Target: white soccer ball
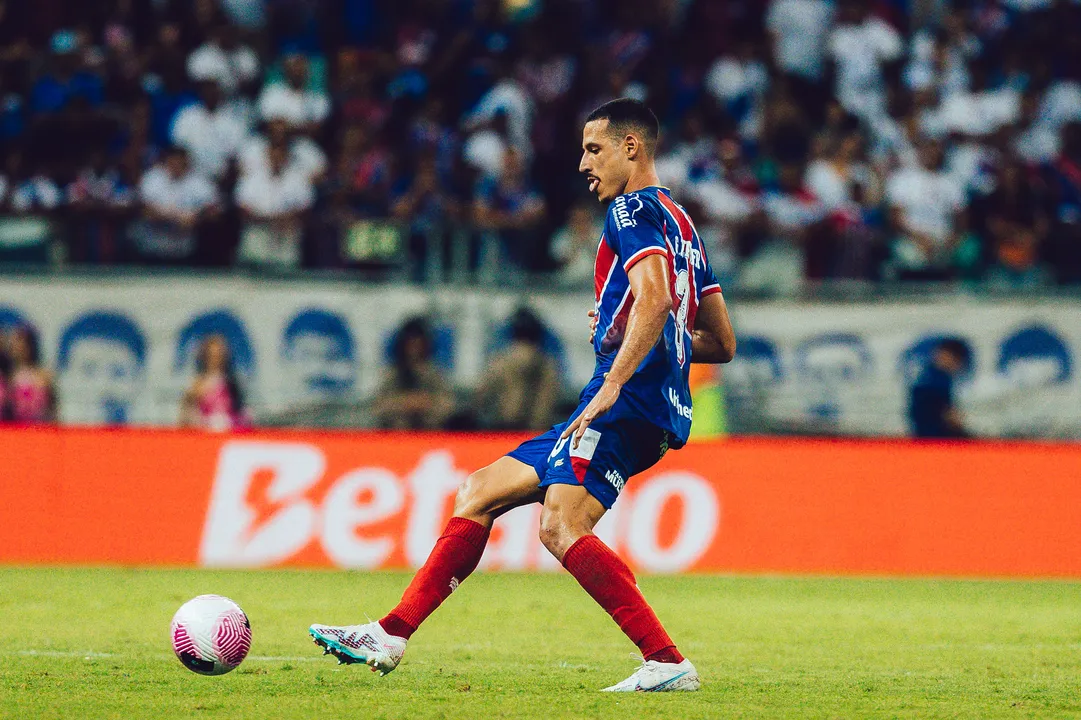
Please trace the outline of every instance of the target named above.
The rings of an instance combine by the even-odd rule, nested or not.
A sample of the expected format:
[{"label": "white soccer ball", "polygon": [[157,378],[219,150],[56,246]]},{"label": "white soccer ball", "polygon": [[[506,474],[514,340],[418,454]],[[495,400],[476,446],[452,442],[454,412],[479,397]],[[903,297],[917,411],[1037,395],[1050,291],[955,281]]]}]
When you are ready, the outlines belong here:
[{"label": "white soccer ball", "polygon": [[221,675],[229,672],[241,664],[250,649],[252,634],[250,623],[246,615],[236,603],[229,599],[218,595],[201,595],[183,604],[172,618],[171,635],[174,652],[183,665],[193,672],[204,675]]}]

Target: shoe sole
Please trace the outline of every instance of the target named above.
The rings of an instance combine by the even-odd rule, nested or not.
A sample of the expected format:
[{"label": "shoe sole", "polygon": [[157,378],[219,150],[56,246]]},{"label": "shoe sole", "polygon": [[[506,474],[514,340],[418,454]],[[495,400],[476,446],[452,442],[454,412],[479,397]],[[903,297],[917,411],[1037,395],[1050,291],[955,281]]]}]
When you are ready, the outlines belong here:
[{"label": "shoe sole", "polygon": [[338,661],[338,665],[349,664],[364,664],[370,667],[373,672],[378,672],[381,677],[386,675],[393,670],[393,666],[388,668],[385,664],[381,664],[376,658],[363,655],[355,655],[335,640],[324,637],[309,629],[309,634],[316,645],[322,648],[324,655],[333,655]]}]

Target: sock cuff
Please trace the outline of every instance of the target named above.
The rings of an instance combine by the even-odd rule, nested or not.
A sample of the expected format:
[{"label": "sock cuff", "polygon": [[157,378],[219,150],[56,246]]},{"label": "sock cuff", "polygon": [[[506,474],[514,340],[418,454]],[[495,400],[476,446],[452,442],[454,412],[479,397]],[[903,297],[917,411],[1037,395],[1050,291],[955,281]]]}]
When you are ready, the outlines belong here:
[{"label": "sock cuff", "polygon": [[483,550],[487,542],[490,533],[490,529],[472,520],[455,516],[450,519],[441,536],[441,537],[457,537],[469,543],[479,550]]},{"label": "sock cuff", "polygon": [[588,552],[590,547],[597,543],[603,544],[596,535],[588,534],[581,537],[573,543],[565,552],[563,557],[562,564],[566,569],[570,570],[570,565],[578,555],[584,552]]}]

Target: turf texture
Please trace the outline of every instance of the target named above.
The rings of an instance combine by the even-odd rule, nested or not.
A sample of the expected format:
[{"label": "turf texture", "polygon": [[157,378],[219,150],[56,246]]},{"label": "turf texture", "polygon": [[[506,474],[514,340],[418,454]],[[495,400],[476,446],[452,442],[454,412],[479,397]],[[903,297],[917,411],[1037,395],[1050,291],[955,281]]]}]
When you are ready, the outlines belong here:
[{"label": "turf texture", "polygon": [[[0,718],[365,718],[897,718],[1081,718],[1081,585],[1073,583],[700,576],[642,578],[640,585],[704,680],[700,693],[610,695],[596,691],[629,675],[636,666],[630,643],[568,575],[477,574],[470,578],[415,636],[400,668],[382,679],[360,666],[340,666],[320,653],[305,632],[312,621],[345,624],[379,616],[396,601],[410,576],[403,573],[0,568]],[[184,669],[170,651],[167,626],[178,605],[192,596],[210,592],[230,596],[248,612],[255,633],[251,655],[237,671],[222,677],[200,677]]]}]

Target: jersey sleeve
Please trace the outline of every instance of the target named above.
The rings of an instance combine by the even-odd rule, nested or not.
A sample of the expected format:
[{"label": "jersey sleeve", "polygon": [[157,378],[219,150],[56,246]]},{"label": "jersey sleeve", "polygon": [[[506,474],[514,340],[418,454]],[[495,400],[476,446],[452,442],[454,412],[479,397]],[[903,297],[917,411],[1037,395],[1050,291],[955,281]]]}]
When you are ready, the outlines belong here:
[{"label": "jersey sleeve", "polygon": [[612,243],[627,273],[638,262],[652,254],[669,254],[664,234],[664,222],[661,211],[656,203],[638,193],[631,193],[617,198],[610,207],[608,225],[613,236]]},{"label": "jersey sleeve", "polygon": [[704,267],[701,288],[699,295],[702,298],[715,293],[720,293],[722,290],[720,283],[703,251],[703,257]]}]

